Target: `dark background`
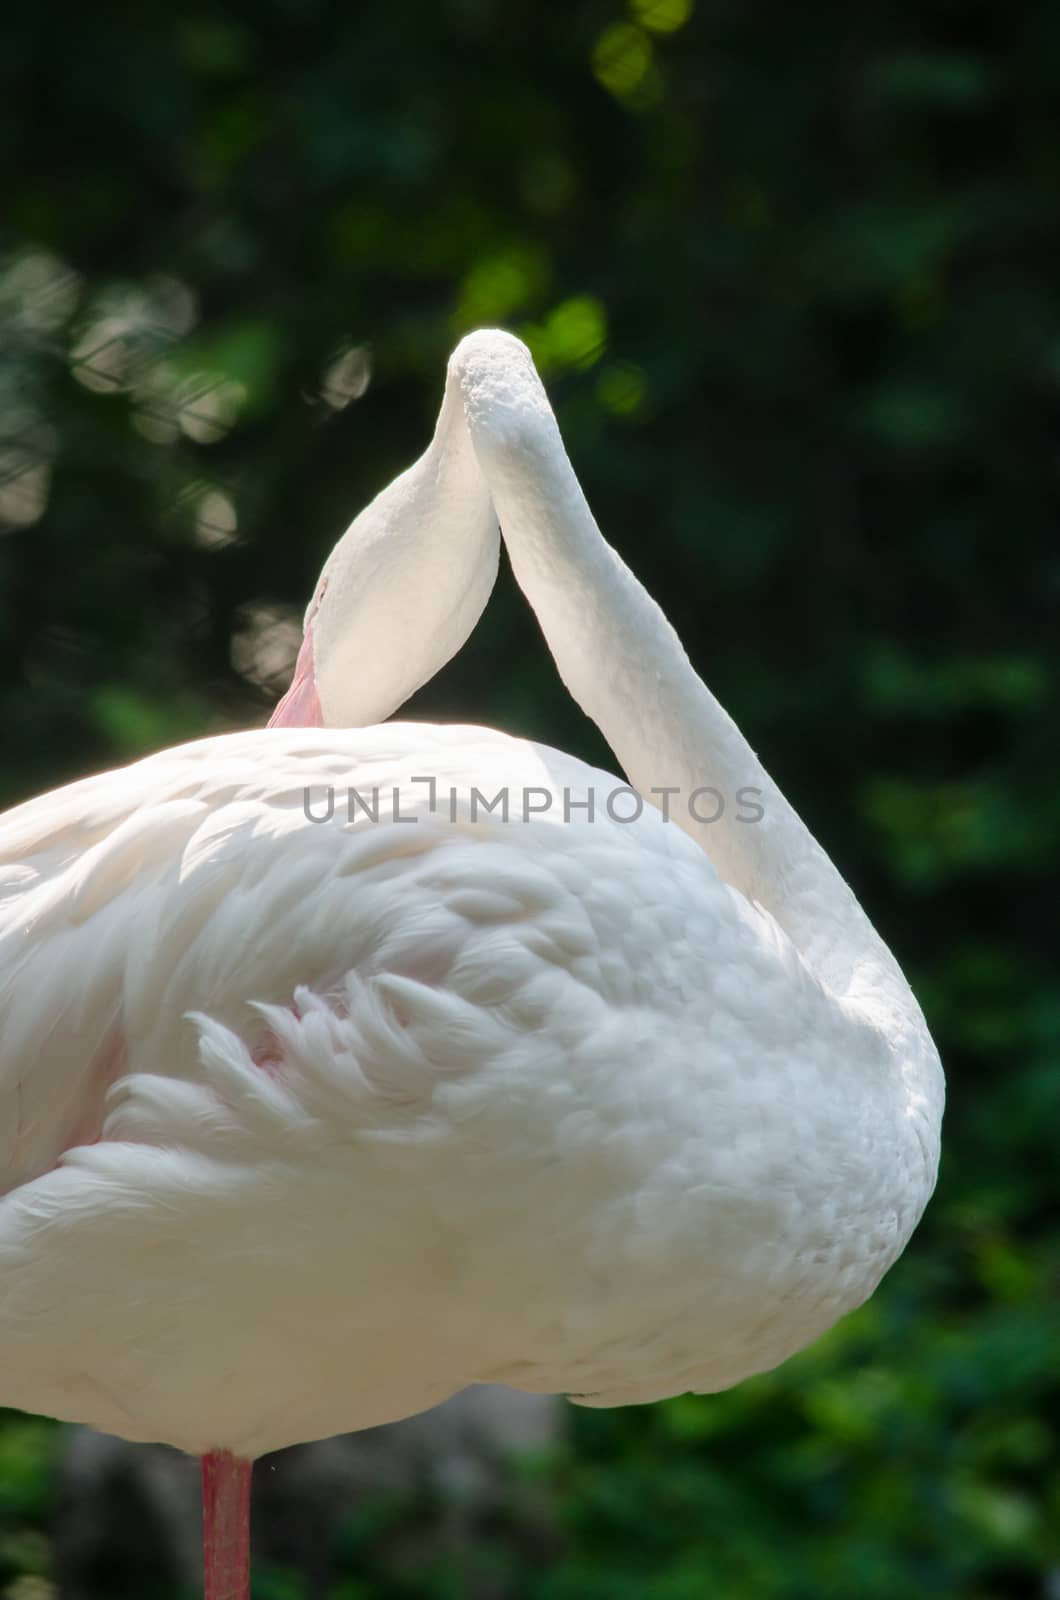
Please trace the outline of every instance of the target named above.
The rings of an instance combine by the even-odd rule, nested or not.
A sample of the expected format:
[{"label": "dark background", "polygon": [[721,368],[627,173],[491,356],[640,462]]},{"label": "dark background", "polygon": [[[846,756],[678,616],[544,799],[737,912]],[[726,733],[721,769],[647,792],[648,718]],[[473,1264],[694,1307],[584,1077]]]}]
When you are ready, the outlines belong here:
[{"label": "dark background", "polygon": [[[0,804],[183,738],[264,721],[297,639],[297,623],[329,547],[358,507],[425,446],[455,339],[471,326],[500,323],[534,347],[584,488],[607,534],[669,613],[704,676],[831,853],[906,966],[948,1066],[950,1085],[941,1188],[908,1253],[873,1302],[779,1373],[716,1398],[572,1417],[570,1446],[535,1468],[557,1497],[560,1538],[535,1560],[514,1556],[502,1524],[475,1558],[492,1564],[499,1592],[552,1599],[1056,1596],[1059,1570],[1060,1000],[1055,986],[1058,750],[1051,719],[1060,417],[1060,9],[1054,1],[416,0],[389,5],[198,0],[178,14],[148,6],[37,1],[8,15],[0,48]],[[597,733],[566,699],[534,622],[506,573],[473,640],[411,715],[485,721],[602,759]],[[0,1579],[21,1600],[44,1600],[55,1429],[10,1416],[0,1429]],[[374,1573],[373,1595],[463,1595],[467,1577],[449,1563],[391,1572],[366,1519],[345,1536],[353,1572]],[[263,1595],[300,1593],[294,1574],[265,1573]],[[347,1575],[333,1593],[358,1600],[368,1579]]]}]

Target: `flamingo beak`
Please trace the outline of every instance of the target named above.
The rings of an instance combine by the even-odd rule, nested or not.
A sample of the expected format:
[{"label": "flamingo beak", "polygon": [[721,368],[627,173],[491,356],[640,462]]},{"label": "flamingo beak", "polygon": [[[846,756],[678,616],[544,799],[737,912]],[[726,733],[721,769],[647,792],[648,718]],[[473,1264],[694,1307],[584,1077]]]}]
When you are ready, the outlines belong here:
[{"label": "flamingo beak", "polygon": [[268,723],[268,727],[323,727],[324,721],[314,675],[313,640],[311,628],[307,628],[297,659],[292,683],[276,707]]}]

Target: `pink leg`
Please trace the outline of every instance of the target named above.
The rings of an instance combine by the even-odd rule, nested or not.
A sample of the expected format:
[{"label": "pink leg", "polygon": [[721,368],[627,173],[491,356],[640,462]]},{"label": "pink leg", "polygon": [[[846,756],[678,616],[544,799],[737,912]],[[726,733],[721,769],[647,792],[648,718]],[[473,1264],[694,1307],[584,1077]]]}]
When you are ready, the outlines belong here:
[{"label": "pink leg", "polygon": [[249,1600],[249,1518],[252,1463],[225,1451],[214,1451],[202,1456],[203,1544],[204,1556],[205,1600]]}]

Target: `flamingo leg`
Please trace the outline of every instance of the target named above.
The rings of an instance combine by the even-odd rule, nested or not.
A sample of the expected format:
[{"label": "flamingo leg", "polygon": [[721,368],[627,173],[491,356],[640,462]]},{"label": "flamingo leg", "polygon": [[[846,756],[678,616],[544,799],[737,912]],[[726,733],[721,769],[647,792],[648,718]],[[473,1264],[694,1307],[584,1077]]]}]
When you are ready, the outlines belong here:
[{"label": "flamingo leg", "polygon": [[225,1451],[212,1451],[201,1458],[205,1600],[249,1600],[249,1523],[252,1462]]}]

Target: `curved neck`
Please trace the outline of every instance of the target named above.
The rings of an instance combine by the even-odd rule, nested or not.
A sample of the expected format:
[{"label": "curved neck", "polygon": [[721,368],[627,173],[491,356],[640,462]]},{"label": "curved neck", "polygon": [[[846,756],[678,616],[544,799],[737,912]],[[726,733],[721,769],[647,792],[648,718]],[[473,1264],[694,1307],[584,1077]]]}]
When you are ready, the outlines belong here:
[{"label": "curved neck", "polygon": [[364,726],[383,721],[440,669],[465,642],[486,604],[496,575],[499,551],[497,520],[466,428],[458,382],[450,375],[433,439],[423,455],[389,484],[356,518],[328,557],[306,615],[304,636],[291,687],[273,714],[270,725]]},{"label": "curved neck", "polygon": [[580,490],[529,355],[515,340],[480,334],[460,347],[466,417],[517,580],[535,612],[565,684],[577,703],[600,727],[633,786],[697,841],[725,881],[771,914],[812,969],[837,997],[877,1010],[882,1002],[892,1020],[923,1027],[918,1008],[896,964],[844,881],[785,799],[733,722],[695,673],[673,629],[658,606],[603,538]]}]

